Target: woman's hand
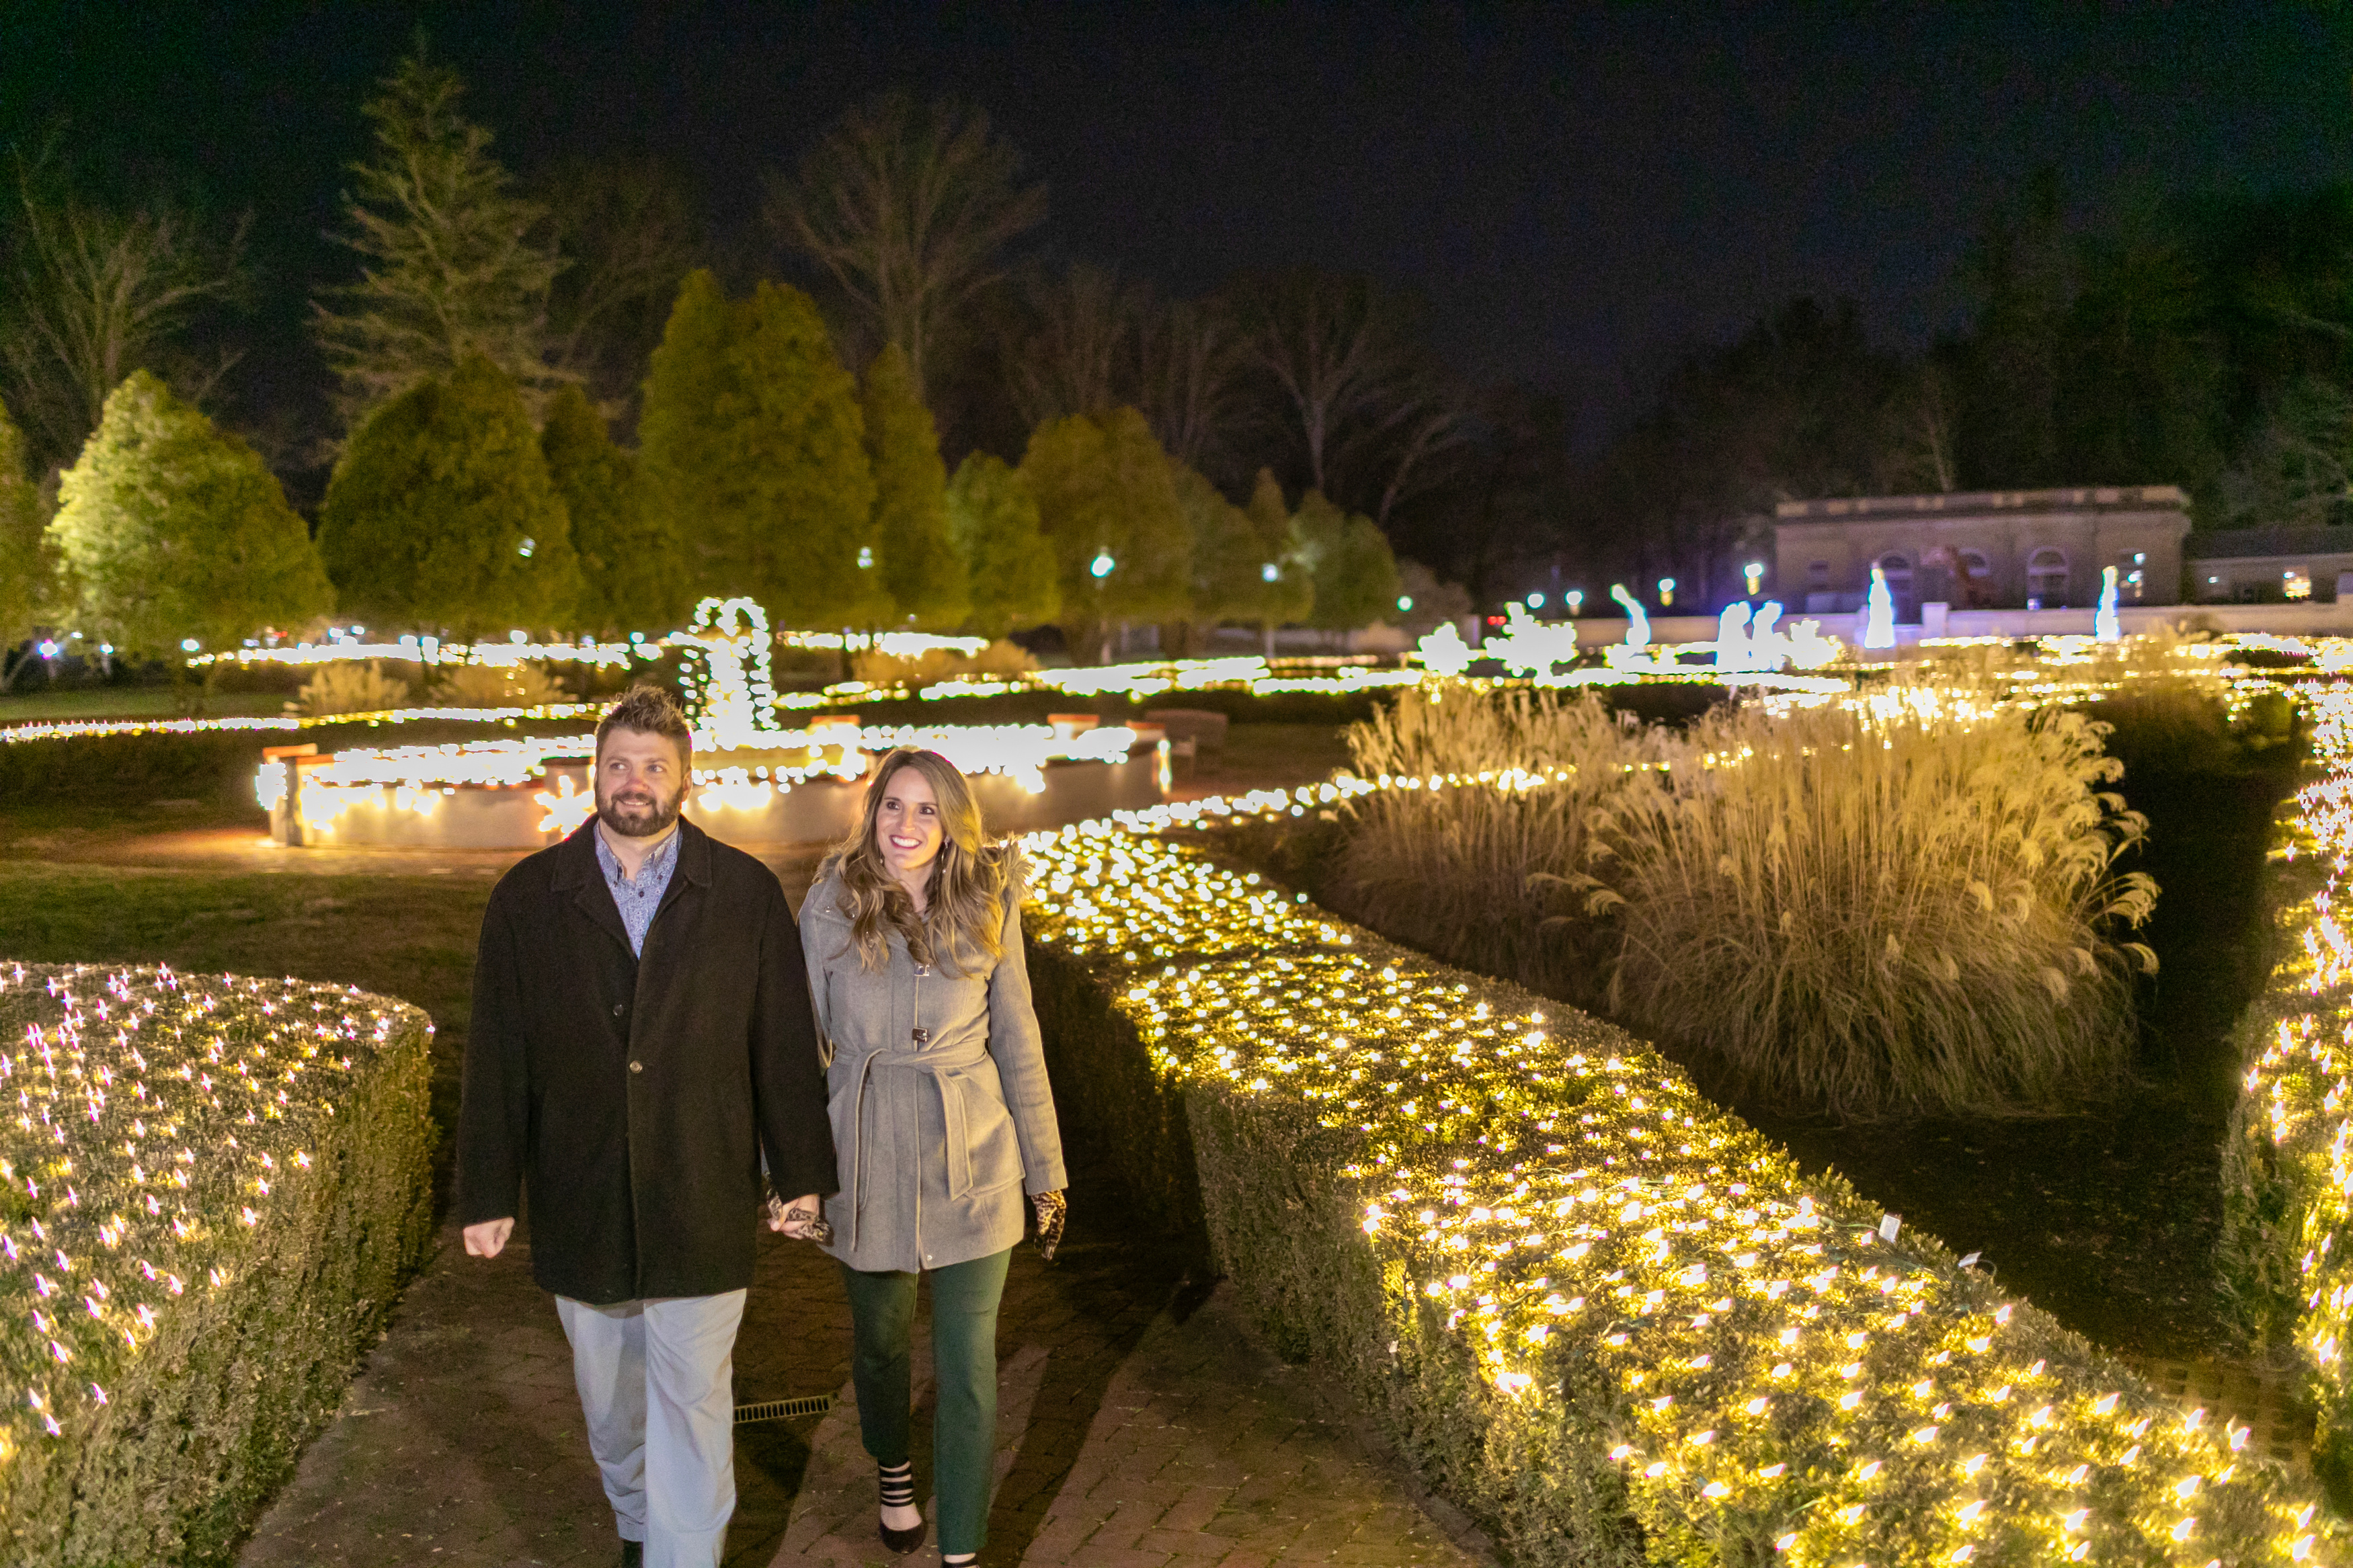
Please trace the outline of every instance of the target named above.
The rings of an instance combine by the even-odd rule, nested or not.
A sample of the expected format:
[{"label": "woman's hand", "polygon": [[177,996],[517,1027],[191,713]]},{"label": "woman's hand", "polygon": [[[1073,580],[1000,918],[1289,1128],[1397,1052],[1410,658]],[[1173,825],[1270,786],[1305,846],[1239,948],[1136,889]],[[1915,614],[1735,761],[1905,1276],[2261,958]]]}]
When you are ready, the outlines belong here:
[{"label": "woman's hand", "polygon": [[1067,1202],[1064,1191],[1031,1194],[1030,1199],[1037,1221],[1036,1244],[1043,1259],[1049,1263],[1052,1262],[1063,1234],[1067,1215]]}]

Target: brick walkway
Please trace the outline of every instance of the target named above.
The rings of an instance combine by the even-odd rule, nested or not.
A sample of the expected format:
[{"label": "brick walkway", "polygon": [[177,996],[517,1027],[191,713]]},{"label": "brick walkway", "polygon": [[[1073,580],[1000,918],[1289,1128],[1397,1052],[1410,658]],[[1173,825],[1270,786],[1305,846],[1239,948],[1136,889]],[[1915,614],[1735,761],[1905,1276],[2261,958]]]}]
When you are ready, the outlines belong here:
[{"label": "brick walkway", "polygon": [[[1202,1291],[1166,1256],[1112,1239],[1117,1216],[1088,1214],[1082,1180],[1068,1246],[1050,1269],[1026,1247],[1017,1255],[1002,1312],[998,1485],[986,1563],[1145,1568],[1307,1563],[1465,1565],[1488,1561],[1477,1538],[1442,1504],[1417,1505],[1400,1471],[1324,1401],[1311,1372],[1286,1367],[1250,1339],[1220,1290]],[[403,1300],[388,1334],[241,1554],[245,1567],[407,1564],[606,1564],[617,1561],[611,1523],[586,1445],[565,1342],[548,1300],[531,1283],[523,1238],[491,1263],[466,1258],[453,1230]],[[751,1424],[737,1428],[738,1510],[727,1545],[730,1565],[888,1563],[873,1529],[874,1488],[847,1381],[850,1338],[846,1304],[831,1264],[812,1249],[766,1236],[735,1360],[739,1403],[832,1394],[837,1404],[822,1419]],[[919,1419],[918,1483],[928,1478],[928,1415]],[[937,1561],[935,1539],[910,1562]]]}]

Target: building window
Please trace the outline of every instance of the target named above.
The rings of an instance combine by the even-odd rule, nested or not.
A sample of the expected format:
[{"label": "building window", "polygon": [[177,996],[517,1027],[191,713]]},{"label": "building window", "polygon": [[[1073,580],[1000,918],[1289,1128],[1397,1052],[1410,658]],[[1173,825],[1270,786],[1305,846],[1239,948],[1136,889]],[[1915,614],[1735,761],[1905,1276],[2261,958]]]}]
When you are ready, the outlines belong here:
[{"label": "building window", "polygon": [[1972,549],[1964,549],[1958,552],[1958,559],[1965,579],[1972,583],[1985,583],[1992,577],[1992,569],[1989,560],[1982,552]]},{"label": "building window", "polygon": [[1826,561],[1814,561],[1810,563],[1807,569],[1809,591],[1827,592],[1831,585],[1831,564]]},{"label": "building window", "polygon": [[2068,563],[2063,552],[2052,546],[2035,549],[2028,560],[2027,584],[2030,608],[2063,607],[2065,604],[2068,591]]}]

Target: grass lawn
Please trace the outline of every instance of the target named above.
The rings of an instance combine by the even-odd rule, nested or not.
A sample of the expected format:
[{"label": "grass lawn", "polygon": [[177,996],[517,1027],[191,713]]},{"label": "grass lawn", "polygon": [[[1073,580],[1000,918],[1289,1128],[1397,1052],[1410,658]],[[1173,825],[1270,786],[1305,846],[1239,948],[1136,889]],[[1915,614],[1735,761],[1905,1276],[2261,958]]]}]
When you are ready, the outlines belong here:
[{"label": "grass lawn", "polygon": [[[0,696],[0,725],[88,719],[170,719],[183,716],[172,689],[167,686],[124,686],[57,689]],[[276,716],[281,712],[288,698],[283,692],[217,692],[206,702],[204,711],[206,717]]]}]

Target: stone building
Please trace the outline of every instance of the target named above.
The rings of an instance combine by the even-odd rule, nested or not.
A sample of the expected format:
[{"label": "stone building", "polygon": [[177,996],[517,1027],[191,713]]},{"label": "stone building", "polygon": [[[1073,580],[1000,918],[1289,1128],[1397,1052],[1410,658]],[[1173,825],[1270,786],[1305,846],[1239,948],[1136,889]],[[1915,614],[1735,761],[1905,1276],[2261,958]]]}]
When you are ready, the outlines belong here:
[{"label": "stone building", "polygon": [[2098,601],[2105,566],[2118,567],[2120,604],[2158,605],[2181,603],[2185,540],[2190,530],[2185,494],[2178,486],[2156,485],[1839,499],[1780,503],[1776,511],[1776,593],[1814,614],[1854,611],[1862,607],[1874,563],[1883,568],[1901,621],[1916,621],[1921,604],[1941,602],[1955,609],[2091,607]]},{"label": "stone building", "polygon": [[2353,596],[2348,579],[2353,575],[2353,530],[2340,527],[2281,527],[2206,531],[2196,535],[2189,543],[2189,599],[2201,604],[2272,603],[2308,599],[2330,603]]}]

